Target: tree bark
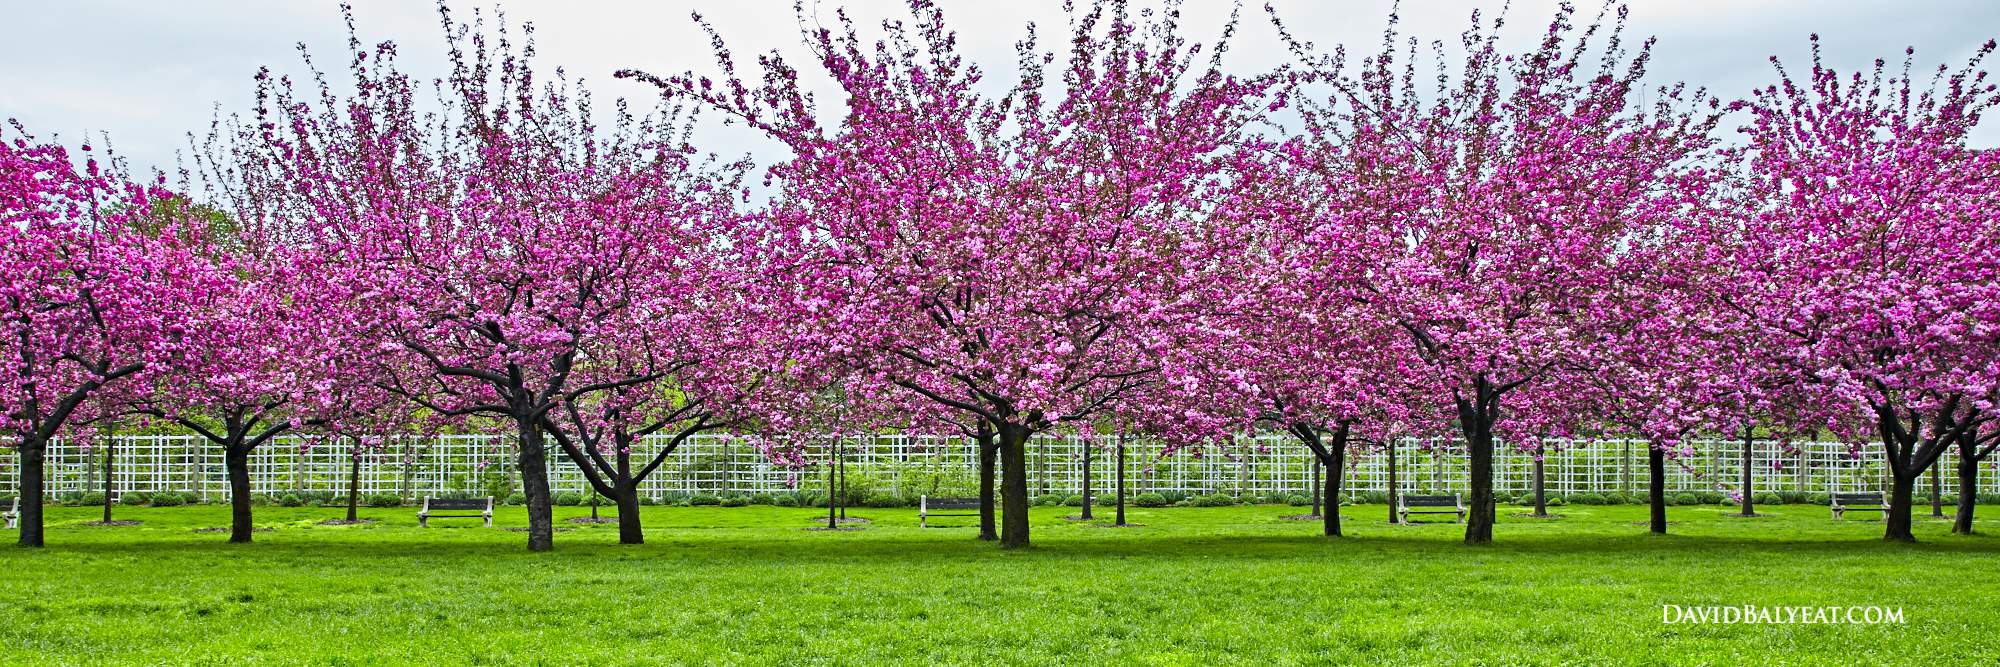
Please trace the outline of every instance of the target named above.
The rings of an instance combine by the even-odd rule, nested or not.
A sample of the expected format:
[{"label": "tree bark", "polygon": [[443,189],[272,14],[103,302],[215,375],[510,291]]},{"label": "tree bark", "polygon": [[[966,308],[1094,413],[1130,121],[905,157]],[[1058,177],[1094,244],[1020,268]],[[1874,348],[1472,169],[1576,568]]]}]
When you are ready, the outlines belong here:
[{"label": "tree bark", "polygon": [[1385,496],[1388,504],[1388,522],[1392,525],[1400,525],[1400,517],[1397,512],[1398,496],[1399,492],[1397,477],[1396,452],[1397,443],[1395,438],[1389,436],[1384,444],[1387,457],[1387,492]]},{"label": "tree bark", "polygon": [[112,439],[108,436],[105,440],[105,459],[103,489],[103,502],[102,523],[109,524],[113,519],[113,489],[114,453],[115,447]]},{"label": "tree bark", "polygon": [[1655,443],[1648,443],[1649,500],[1650,510],[1650,533],[1663,535],[1667,533],[1667,514],[1666,507],[1664,453]]},{"label": "tree bark", "polygon": [[1325,503],[1322,518],[1324,535],[1330,537],[1342,537],[1340,497],[1344,465],[1345,448],[1344,437],[1338,437],[1328,453],[1329,457],[1323,462],[1326,467],[1324,489]]},{"label": "tree bark", "polygon": [[1117,444],[1116,461],[1116,495],[1115,526],[1126,526],[1126,511],[1125,454],[1126,450],[1124,437],[1121,433]]},{"label": "tree bark", "polygon": [[1311,463],[1309,478],[1310,478],[1311,516],[1324,516],[1322,507],[1323,489],[1321,474],[1324,464],[1318,453],[1309,451],[1309,459]]},{"label": "tree bark", "polygon": [[632,478],[630,463],[630,442],[620,442],[616,457],[616,477],[613,483],[618,494],[614,500],[617,504],[620,544],[637,545],[644,543],[643,530],[639,520],[640,508],[638,485]]},{"label": "tree bark", "polygon": [[349,489],[346,516],[346,522],[353,523],[358,521],[358,495],[360,460],[358,453],[351,453]]},{"label": "tree bark", "polygon": [[1094,444],[1084,442],[1082,478],[1082,501],[1080,518],[1084,520],[1090,520],[1094,518],[1092,514],[1092,486],[1091,467]]},{"label": "tree bark", "polygon": [[248,464],[249,449],[241,443],[238,437],[225,445],[225,461],[231,492],[232,517],[230,543],[248,543],[252,542],[253,526],[251,489]]},{"label": "tree bark", "polygon": [[1885,405],[1876,405],[1878,432],[1886,451],[1891,480],[1887,509],[1884,513],[1884,541],[1915,542],[1912,517],[1916,482],[1926,470],[1938,462],[1945,450],[1969,431],[1975,431],[1981,422],[1969,414],[1965,421],[1956,417],[1961,396],[1949,398],[1929,416],[1929,430],[1925,430],[1925,416],[1912,409],[1908,425],[1895,410]]},{"label": "tree bark", "polygon": [[989,422],[981,420],[974,439],[978,451],[979,477],[979,518],[980,528],[978,540],[999,540],[996,521],[995,502],[995,478],[997,450],[997,440]]},{"label": "tree bark", "polygon": [[1741,515],[1745,517],[1755,517],[1754,506],[1754,478],[1753,474],[1754,458],[1754,431],[1752,427],[1746,426],[1742,444],[1741,459]]},{"label": "tree bark", "polygon": [[1885,532],[1884,541],[1914,542],[1912,514],[1915,482],[1917,475],[1898,470],[1892,472],[1891,490],[1889,500],[1889,509],[1884,512]]},{"label": "tree bark", "polygon": [[543,432],[536,420],[523,415],[516,415],[520,441],[518,460],[529,523],[527,548],[531,551],[553,551],[553,526],[551,488],[548,480],[547,461]]},{"label": "tree bark", "polygon": [[1001,423],[996,425],[998,431],[1001,469],[1001,524],[1000,547],[1005,548],[1024,548],[1030,546],[1025,445],[1032,431],[1024,425]]},{"label": "tree bark", "polygon": [[1942,509],[1941,489],[1942,485],[1941,470],[1942,457],[1938,461],[1933,463],[1931,467],[1931,495],[1932,517],[1937,518],[1945,518]]},{"label": "tree bark", "polygon": [[19,433],[20,442],[18,446],[19,468],[19,483],[17,491],[19,500],[19,532],[17,544],[23,547],[39,548],[45,546],[44,533],[45,461],[47,440],[34,433]]},{"label": "tree bark", "polygon": [[1466,438],[1470,464],[1470,495],[1466,530],[1464,540],[1466,544],[1477,545],[1488,544],[1492,542],[1495,511],[1492,486],[1494,445],[1489,414],[1490,398],[1486,396],[1485,381],[1481,380],[1479,389],[1481,396],[1477,404],[1460,400],[1461,428]]},{"label": "tree bark", "polygon": [[1331,444],[1326,442],[1321,429],[1305,422],[1297,422],[1288,428],[1311,451],[1316,466],[1324,466],[1323,509],[1320,513],[1324,535],[1330,537],[1342,537],[1340,509],[1340,494],[1346,449],[1351,427],[1351,422],[1343,422],[1333,430]]},{"label": "tree bark", "polygon": [[1978,493],[1978,469],[1983,460],[1977,451],[1977,435],[1969,432],[1960,436],[1958,443],[1958,495],[1954,520],[1953,533],[1963,535],[1972,535],[1974,526],[1973,522]]},{"label": "tree bark", "polygon": [[1533,515],[1537,517],[1544,517],[1548,516],[1546,508],[1545,483],[1545,474],[1543,452],[1538,450],[1532,463],[1532,491],[1534,504]]}]

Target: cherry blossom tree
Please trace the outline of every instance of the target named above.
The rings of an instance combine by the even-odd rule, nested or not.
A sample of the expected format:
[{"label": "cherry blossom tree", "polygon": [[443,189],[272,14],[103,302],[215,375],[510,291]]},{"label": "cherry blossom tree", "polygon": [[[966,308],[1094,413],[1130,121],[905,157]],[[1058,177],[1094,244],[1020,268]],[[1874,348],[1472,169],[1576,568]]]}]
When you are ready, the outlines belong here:
[{"label": "cherry blossom tree", "polygon": [[[1246,225],[1247,237],[1238,247],[1245,251],[1233,260],[1237,277],[1227,298],[1215,300],[1204,331],[1212,361],[1200,365],[1202,383],[1148,394],[1148,403],[1164,410],[1136,409],[1143,421],[1170,423],[1150,430],[1209,436],[1272,427],[1300,440],[1324,471],[1323,497],[1329,500],[1321,516],[1325,536],[1342,536],[1338,497],[1353,454],[1388,445],[1392,435],[1406,426],[1415,397],[1398,366],[1414,363],[1394,326],[1366,305],[1365,295],[1354,292],[1367,257],[1349,245],[1354,228],[1344,216],[1315,210],[1267,211],[1262,225]],[[1285,206],[1327,204],[1338,209],[1339,194],[1323,191],[1274,194],[1265,199]],[[1203,416],[1221,422],[1194,429],[1190,410],[1220,410],[1222,414]],[[1319,169],[1307,165],[1305,174],[1325,176]],[[1304,182],[1325,184],[1324,178],[1306,178]]]},{"label": "cherry blossom tree", "polygon": [[765,246],[785,249],[780,260],[806,288],[792,315],[797,328],[861,376],[926,398],[931,410],[966,414],[993,427],[1001,465],[1001,546],[1028,546],[1025,444],[1034,433],[1085,424],[1145,385],[1171,374],[1180,323],[1203,306],[1196,284],[1222,252],[1209,234],[1232,193],[1231,167],[1247,153],[1244,127],[1265,111],[1258,100],[1272,80],[1234,78],[1219,71],[1220,47],[1202,68],[1203,47],[1184,42],[1174,10],[1132,16],[1123,2],[1098,3],[1072,17],[1072,46],[1056,100],[1045,97],[1045,72],[1056,57],[1039,51],[1032,32],[1020,45],[1021,80],[997,99],[978,92],[982,71],[962,58],[940,11],[927,1],[912,1],[912,23],[890,22],[872,49],[843,15],[836,30],[808,29],[806,41],[843,94],[844,114],[838,127],[823,127],[793,65],[775,54],[762,57],[763,83],[744,84],[720,36],[716,41],[723,82],[689,74],[663,78],[636,72],[621,73],[659,86],[668,97],[697,100],[784,143],[793,156],[770,171],[782,193]]},{"label": "cherry blossom tree", "polygon": [[169,370],[193,345],[186,304],[195,296],[217,287],[217,276],[192,254],[170,242],[135,232],[132,221],[148,214],[151,204],[168,196],[161,187],[132,184],[92,156],[79,172],[66,148],[37,140],[17,123],[0,135],[0,268],[0,355],[6,358],[10,380],[0,384],[0,411],[20,458],[20,546],[39,547],[44,545],[43,513],[46,454],[50,441],[94,420],[117,416],[120,392],[143,390]]},{"label": "cherry blossom tree", "polygon": [[[702,432],[741,426],[756,404],[757,394],[785,382],[773,377],[786,364],[763,355],[762,342],[770,339],[738,317],[749,310],[740,300],[724,264],[684,255],[660,264],[677,270],[649,277],[643,289],[664,289],[649,305],[650,321],[608,335],[587,350],[578,372],[579,388],[564,395],[560,414],[548,417],[545,427],[595,490],[617,504],[621,544],[641,544],[639,485],[665,462],[678,447]],[[634,449],[658,432],[668,436],[667,442],[634,464]],[[694,238],[653,240],[666,250],[698,248],[704,243]],[[642,383],[623,382],[622,378],[650,378]]]},{"label": "cherry blossom tree", "polygon": [[1492,540],[1494,442],[1547,435],[1575,423],[1576,417],[1530,395],[1557,396],[1565,369],[1588,368],[1604,322],[1597,313],[1610,289],[1629,275],[1627,244],[1665,223],[1691,195],[1677,178],[1709,144],[1717,115],[1699,108],[1706,96],[1675,85],[1654,90],[1647,105],[1637,100],[1651,55],[1651,40],[1632,52],[1624,42],[1625,11],[1578,29],[1572,8],[1562,8],[1533,48],[1511,55],[1499,49],[1499,21],[1489,26],[1477,15],[1458,43],[1465,57],[1455,73],[1438,49],[1434,90],[1419,81],[1415,40],[1401,45],[1393,17],[1381,51],[1347,73],[1342,53],[1315,55],[1299,39],[1289,38],[1318,83],[1331,90],[1323,107],[1340,114],[1343,148],[1358,164],[1355,224],[1379,234],[1369,272],[1360,277],[1370,305],[1401,330],[1419,362],[1408,369],[1434,399],[1431,420],[1454,420],[1467,446],[1471,471],[1467,543]]},{"label": "cherry blossom tree", "polygon": [[[635,360],[621,344],[635,334],[665,341],[688,314],[731,304],[703,302],[674,272],[715,279],[707,259],[743,246],[710,234],[730,213],[729,167],[690,153],[684,138],[690,115],[671,108],[636,117],[620,104],[613,128],[598,127],[587,90],[559,75],[546,81],[535,77],[532,26],[513,34],[507,24],[462,23],[440,8],[453,67],[438,83],[440,110],[420,110],[413,81],[398,69],[394,43],[366,48],[350,37],[352,92],[342,97],[322,82],[315,97],[299,94],[291,81],[264,72],[241,173],[254,187],[248,214],[299,221],[324,267],[319,280],[342,292],[351,327],[323,332],[381,361],[372,371],[382,389],[414,401],[439,419],[491,416],[513,425],[528,510],[530,550],[551,550],[553,529],[546,451],[566,401],[595,396],[644,395],[683,369],[676,350],[663,345],[658,358]],[[578,448],[578,463],[598,462]]]},{"label": "cherry blossom tree", "polygon": [[305,278],[291,270],[285,250],[260,246],[262,253],[206,258],[212,272],[223,277],[220,285],[188,297],[191,348],[151,394],[132,397],[132,411],[170,420],[222,448],[231,497],[232,518],[229,542],[250,543],[253,534],[250,454],[276,437],[318,419],[312,411],[314,396],[328,391],[334,351],[316,301],[295,293],[290,287]]},{"label": "cherry blossom tree", "polygon": [[[1886,455],[1891,479],[1884,539],[1914,541],[1910,512],[1915,481],[1953,445],[1999,417],[2000,367],[1995,361],[2000,281],[1992,260],[2000,154],[1969,148],[1964,138],[2000,98],[1980,64],[1996,47],[1990,40],[1959,70],[1941,65],[1928,77],[1915,70],[1912,49],[1898,72],[1878,60],[1873,70],[1843,74],[1824,65],[1815,36],[1813,66],[1804,80],[1795,80],[1778,64],[1780,82],[1735,105],[1749,114],[1745,145],[1731,152],[1745,176],[1744,214],[1711,226],[1705,243],[1731,262],[1732,279],[1707,286],[1716,301],[1781,341],[1776,368],[1844,403],[1848,419],[1831,418],[1833,430],[1854,443],[1878,440]],[[1872,433],[1848,428],[1863,423]]]}]

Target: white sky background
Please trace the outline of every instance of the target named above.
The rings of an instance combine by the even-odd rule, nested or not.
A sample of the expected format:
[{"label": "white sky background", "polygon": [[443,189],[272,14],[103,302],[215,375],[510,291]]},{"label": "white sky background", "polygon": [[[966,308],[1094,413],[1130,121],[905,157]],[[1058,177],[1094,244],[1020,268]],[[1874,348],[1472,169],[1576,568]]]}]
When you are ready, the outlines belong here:
[{"label": "white sky background", "polygon": [[[293,75],[304,73],[294,45],[304,41],[324,69],[344,67],[345,35],[336,0],[270,0],[259,2],[208,0],[69,0],[61,3],[0,0],[0,20],[10,28],[0,43],[0,117],[16,117],[41,138],[56,136],[71,145],[104,131],[140,174],[156,167],[171,173],[190,132],[205,133],[215,111],[249,113],[258,66]],[[1819,32],[1832,65],[1846,71],[1866,67],[1877,57],[1900,63],[1903,46],[1916,46],[1919,68],[1961,64],[1987,39],[2000,35],[2000,3],[1987,0],[1818,0],[1632,0],[1631,32],[1659,37],[1649,83],[1683,80],[1733,100],[1776,80],[1766,57],[1777,54],[1796,76],[1809,70],[1807,35]],[[754,75],[754,55],[777,48],[810,76],[820,74],[801,42],[790,0],[612,1],[509,0],[502,5],[512,21],[536,24],[540,71],[560,67],[587,79],[605,110],[611,97],[655,100],[653,87],[610,77],[619,68],[637,68],[657,74],[714,70],[708,41],[687,16],[699,10],[724,34],[745,73]],[[1013,83],[1014,45],[1030,21],[1038,23],[1044,48],[1063,48],[1068,25],[1059,0],[941,0],[964,53],[981,65],[995,91]],[[396,40],[407,71],[427,79],[445,71],[443,42],[434,5],[424,0],[354,0],[362,41]],[[1325,1],[1273,0],[1293,32],[1326,48],[1342,42],[1356,55],[1375,52],[1391,4],[1386,0]],[[1405,0],[1403,33],[1453,44],[1474,8],[1500,11],[1501,0]],[[1257,0],[1245,1],[1243,25],[1226,61],[1244,73],[1266,70],[1287,58]],[[1228,0],[1187,0],[1182,11],[1190,40],[1212,43],[1233,5]],[[1515,48],[1539,36],[1555,8],[1550,0],[1514,0],[1506,36]],[[845,5],[866,29],[886,17],[906,17],[901,0],[818,0],[818,11],[831,25],[833,8]],[[739,125],[702,138],[707,148],[727,155],[753,151],[762,159],[775,155]],[[1974,137],[1981,147],[2000,144],[2000,118],[1993,118]],[[815,83],[822,112],[839,109],[822,74]],[[453,8],[461,21],[494,3],[457,0]],[[1596,3],[1583,2],[1584,20],[1595,13]]]}]

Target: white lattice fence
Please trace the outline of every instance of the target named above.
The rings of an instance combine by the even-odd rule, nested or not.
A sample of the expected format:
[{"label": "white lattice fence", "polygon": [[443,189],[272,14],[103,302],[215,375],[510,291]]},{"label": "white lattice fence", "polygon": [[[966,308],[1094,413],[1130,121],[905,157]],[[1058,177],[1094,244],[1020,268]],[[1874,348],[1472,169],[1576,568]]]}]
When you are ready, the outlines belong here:
[{"label": "white lattice fence", "polygon": [[[1232,446],[1160,456],[1158,445],[1139,437],[1127,438],[1127,477],[1131,494],[1151,491],[1245,495],[1309,492],[1315,476],[1308,451],[1287,436],[1242,436]],[[112,466],[106,471],[103,440],[88,450],[59,441],[50,450],[48,488],[56,495],[104,490],[108,471],[112,492],[191,491],[219,497],[228,490],[221,450],[194,436],[128,436],[111,440]],[[363,494],[511,493],[516,488],[512,437],[479,435],[395,438],[385,450],[361,456],[358,485]],[[763,493],[824,486],[824,467],[790,470],[768,464],[750,443],[731,435],[703,434],[682,445],[641,488],[649,497],[675,493]],[[849,477],[891,494],[969,493],[977,458],[974,445],[960,438],[885,435],[842,440]],[[1754,442],[1753,478],[1756,491],[1855,491],[1883,489],[1885,477],[1879,447],[1851,451],[1845,444]],[[1549,493],[1642,493],[1647,486],[1645,442],[1610,439],[1569,443],[1545,454],[1545,482]],[[252,490],[261,494],[345,491],[353,465],[347,449],[301,437],[278,438],[252,454]],[[1031,493],[1079,494],[1088,446],[1094,487],[1102,496],[1113,483],[1115,437],[1098,437],[1092,445],[1077,437],[1043,436],[1031,441],[1028,462]],[[1464,491],[1468,468],[1461,448],[1452,442],[1405,440],[1396,444],[1396,486],[1405,491]],[[1741,441],[1695,441],[1695,455],[1668,463],[1667,488],[1671,492],[1735,489],[1740,484]],[[1387,490],[1389,456],[1374,452],[1352,459],[1344,487],[1351,495]],[[1497,459],[1496,491],[1519,493],[1530,489],[1532,456],[1503,446]],[[584,477],[556,450],[551,450],[551,482],[558,491],[586,491]],[[11,493],[18,481],[14,456],[0,457],[0,493]],[[2000,461],[1989,461],[1980,478],[1983,492],[2000,492]],[[668,439],[655,436],[635,449],[635,467],[648,460]],[[1945,493],[1955,492],[1957,459],[1949,454],[1942,459]],[[1918,492],[1928,494],[1928,477]]]}]

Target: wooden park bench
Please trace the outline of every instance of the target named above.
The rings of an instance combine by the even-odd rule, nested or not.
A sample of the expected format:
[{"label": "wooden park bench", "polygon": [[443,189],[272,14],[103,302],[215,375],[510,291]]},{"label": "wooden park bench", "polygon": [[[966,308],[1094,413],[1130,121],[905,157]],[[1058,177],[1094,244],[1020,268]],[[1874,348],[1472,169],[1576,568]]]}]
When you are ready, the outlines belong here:
[{"label": "wooden park bench", "polygon": [[[1450,495],[1403,495],[1398,498],[1397,514],[1401,523],[1409,523],[1409,514],[1456,514],[1455,522],[1461,522],[1465,520],[1467,509],[1461,504],[1459,494]],[[1436,508],[1434,509],[1411,509],[1413,508]]]},{"label": "wooden park bench", "polygon": [[[418,514],[420,527],[428,527],[428,519],[433,517],[442,518],[483,518],[485,527],[492,528],[492,497],[482,498],[454,499],[426,497]],[[453,513],[438,513],[440,510]]]},{"label": "wooden park bench", "polygon": [[1830,506],[1833,520],[1841,520],[1845,512],[1852,511],[1865,511],[1886,512],[1889,508],[1884,495],[1880,493],[1833,493],[1830,498]]},{"label": "wooden park bench", "polygon": [[6,529],[16,529],[18,526],[18,521],[20,510],[20,499],[18,495],[12,499],[10,507],[6,512],[0,514],[0,518],[4,518],[5,526]]},{"label": "wooden park bench", "polygon": [[[976,498],[954,498],[950,497],[932,498],[920,495],[919,510],[920,527],[927,527],[927,520],[931,517],[976,517],[980,515],[976,512],[980,507],[980,501]],[[934,509],[953,510],[976,510],[972,513],[934,513]]]}]

